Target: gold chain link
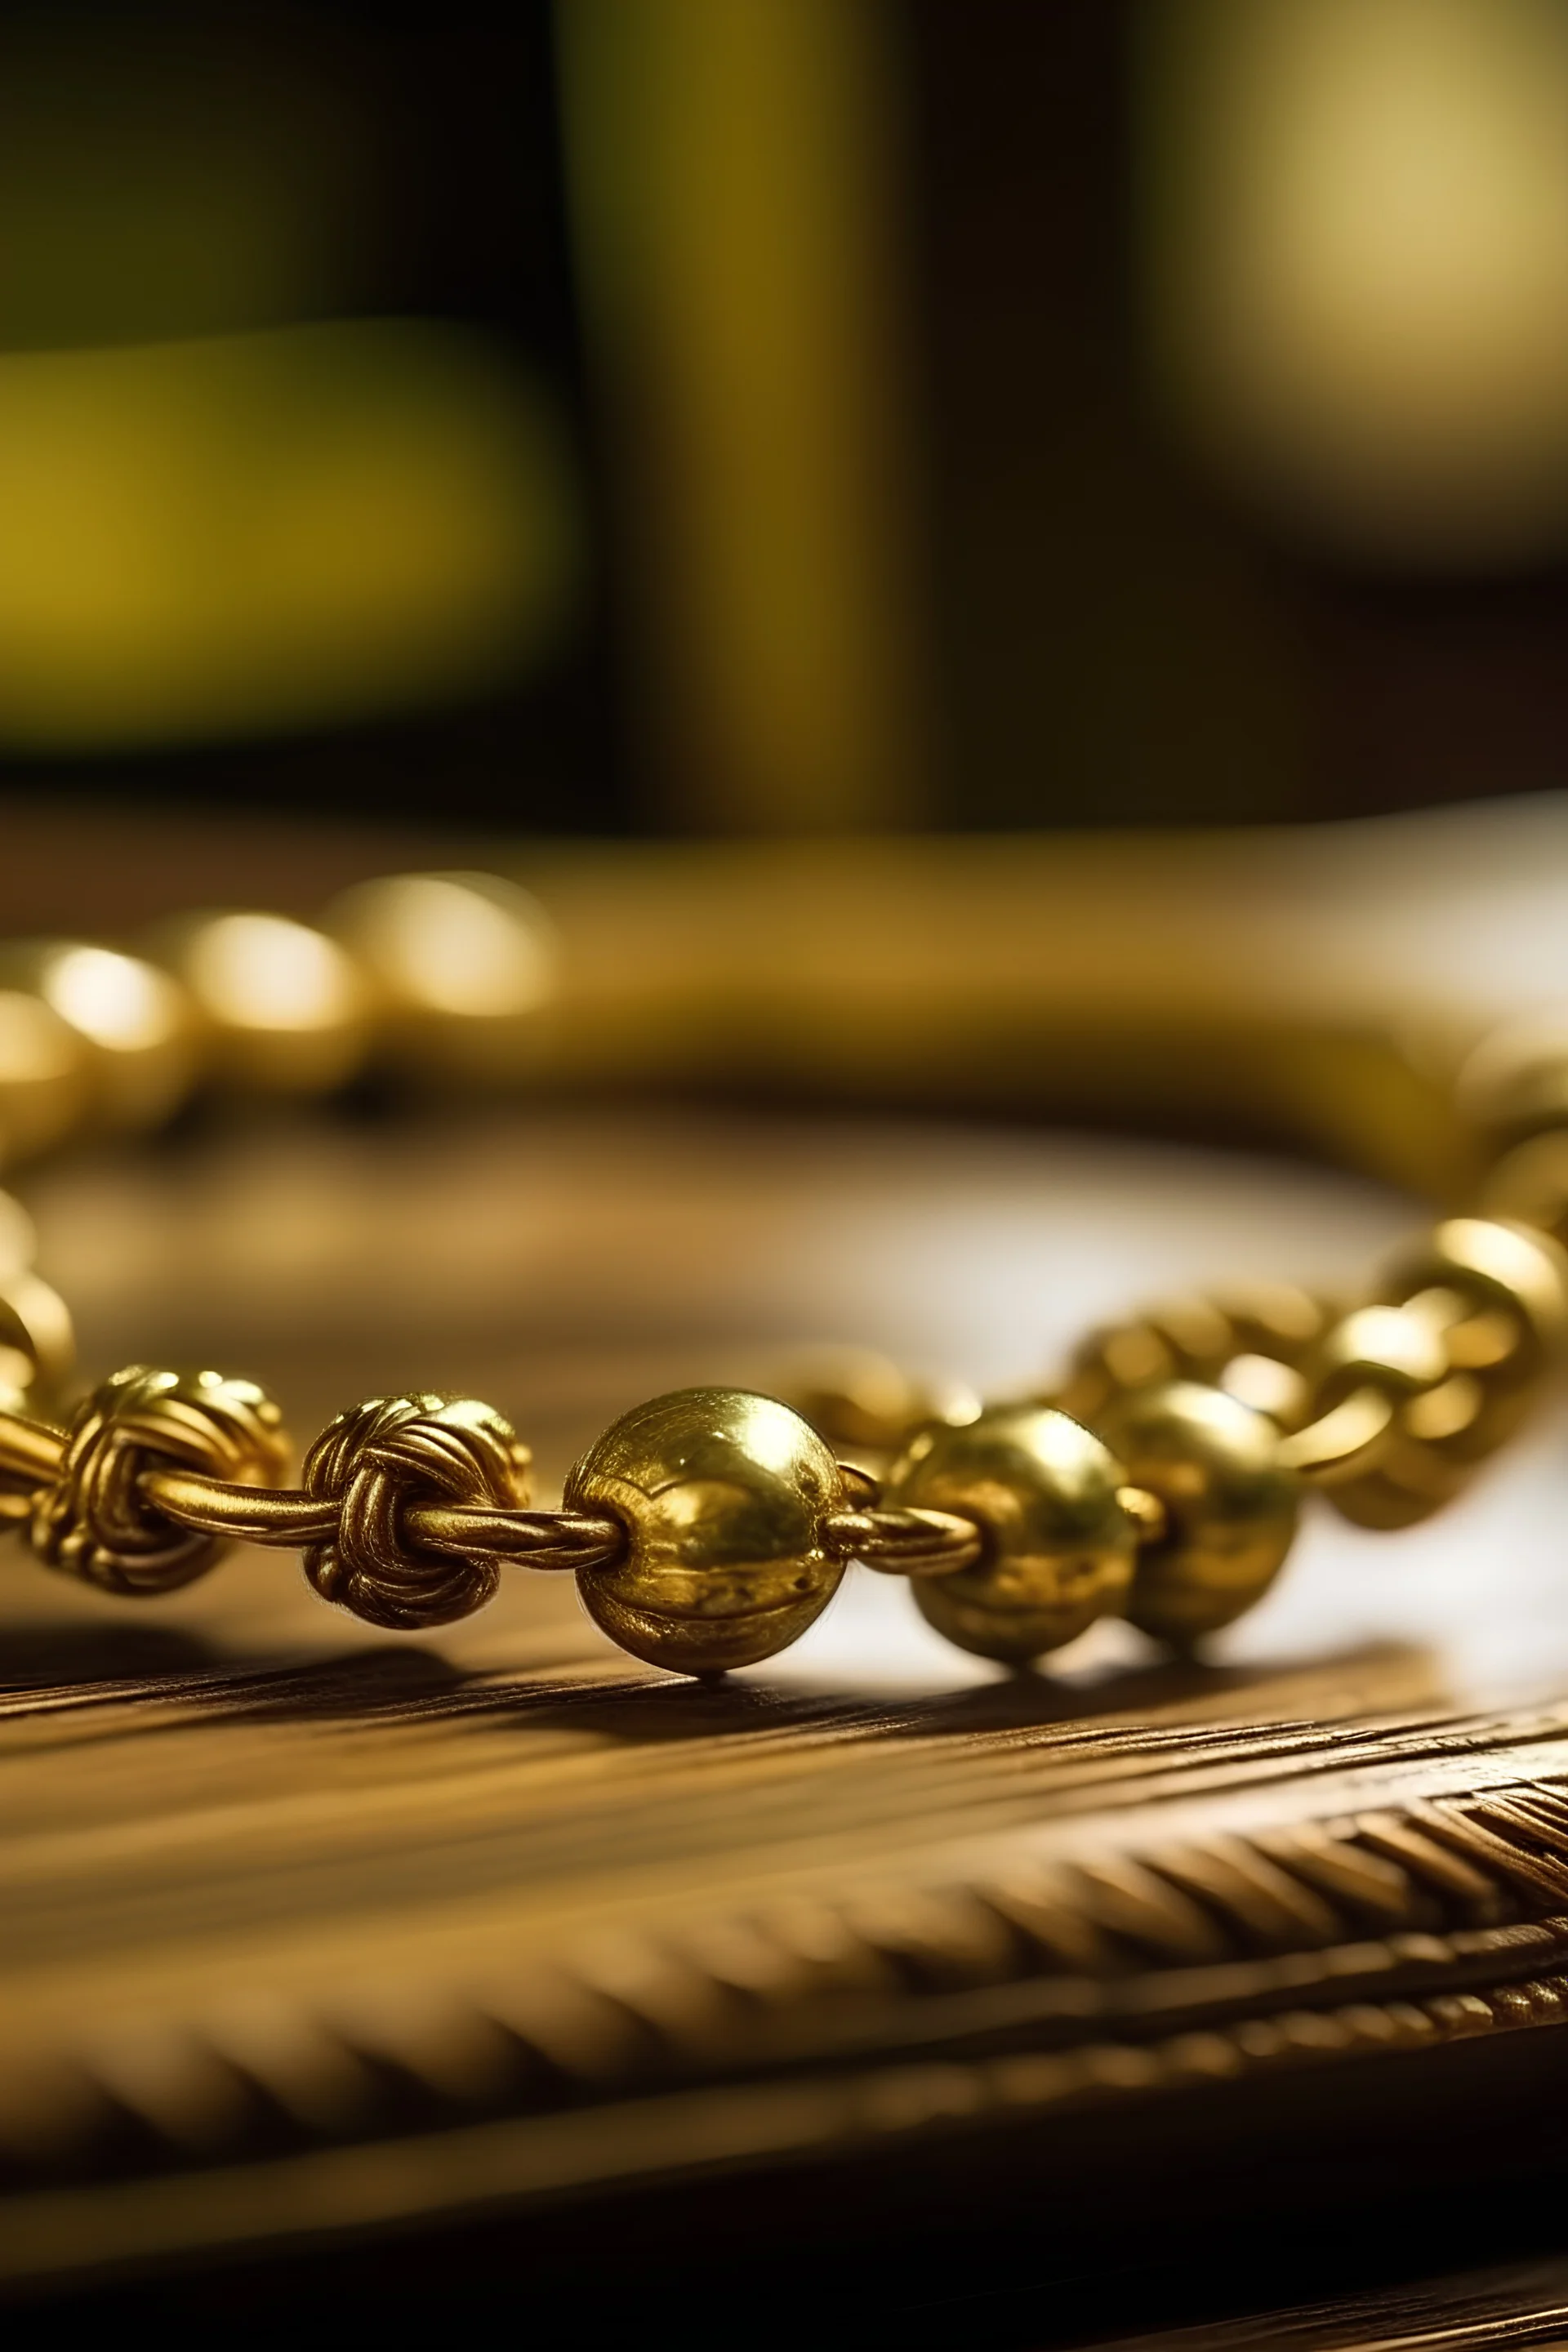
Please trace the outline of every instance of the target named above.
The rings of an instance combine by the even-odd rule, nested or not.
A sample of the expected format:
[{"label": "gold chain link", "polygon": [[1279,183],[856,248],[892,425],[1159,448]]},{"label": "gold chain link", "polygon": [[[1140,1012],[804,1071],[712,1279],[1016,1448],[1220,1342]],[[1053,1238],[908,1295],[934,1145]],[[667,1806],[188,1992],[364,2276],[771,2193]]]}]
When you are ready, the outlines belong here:
[{"label": "gold chain link", "polygon": [[[1181,1647],[1230,1622],[1261,1597],[1290,1549],[1301,1494],[1313,1489],[1362,1525],[1404,1527],[1442,1507],[1519,1427],[1568,1341],[1568,1041],[1531,1034],[1488,1039],[1460,1076],[1464,1114],[1493,1145],[1476,1216],[1449,1219],[1394,1263],[1367,1299],[1344,1308],[1282,1286],[1176,1301],[1089,1336],[1054,1391],[989,1408],[922,1390],[879,1358],[802,1384],[807,1411],[729,1389],[685,1391],[628,1412],[572,1468],[560,1509],[532,1507],[528,1451],[488,1404],[430,1393],[370,1401],[340,1416],[309,1450],[294,1487],[279,1410],[253,1382],[129,1367],[55,1418],[71,1365],[69,1313],[34,1270],[26,1218],[0,1194],[0,1516],[53,1568],[124,1595],[165,1592],[205,1572],[233,1540],[301,1550],[315,1590],[373,1623],[408,1630],[460,1618],[489,1599],[507,1566],[572,1571],[595,1620],[637,1656],[680,1672],[710,1673],[774,1654],[814,1621],[851,1560],[910,1580],[922,1613],[961,1646],[1004,1660],[1037,1657],[1112,1612]],[[53,1044],[0,1083],[0,1139],[42,1149],[75,1127],[163,1118],[201,1070],[295,1094],[338,1084],[381,1041],[478,1071],[515,1066],[549,1000],[552,940],[533,902],[492,877],[447,875],[363,885],[313,929],[275,916],[205,917],[169,928],[156,964],[84,945],[12,953],[0,1018]]]}]

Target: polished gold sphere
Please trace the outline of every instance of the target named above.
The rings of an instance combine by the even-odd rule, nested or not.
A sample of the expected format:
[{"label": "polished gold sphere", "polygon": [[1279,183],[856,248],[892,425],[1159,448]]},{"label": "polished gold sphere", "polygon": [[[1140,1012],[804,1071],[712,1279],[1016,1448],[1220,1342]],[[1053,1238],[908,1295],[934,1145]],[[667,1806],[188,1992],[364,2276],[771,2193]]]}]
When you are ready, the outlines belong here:
[{"label": "polished gold sphere", "polygon": [[161,928],[147,943],[157,964],[175,975],[195,1009],[207,1066],[219,1080],[268,1094],[305,1096],[331,1091],[358,1073],[370,1047],[375,1001],[369,981],[344,947],[323,932],[282,915],[232,909],[194,915]]},{"label": "polished gold sphere", "polygon": [[1064,1645],[1101,1615],[1120,1609],[1131,1582],[1138,1528],[1118,1496],[1126,1475],[1108,1446],[1066,1414],[1049,1408],[1024,1405],[993,1407],[967,1424],[931,1426],[918,1433],[890,1474],[884,1498],[892,1507],[942,1510],[974,1520],[983,1529],[985,1549],[973,1567],[914,1581],[915,1598],[927,1621],[960,1648],[993,1659],[1020,1664]]},{"label": "polished gold sphere", "polygon": [[844,1563],[826,1544],[826,1518],[844,1501],[844,1483],[834,1455],[810,1425],[782,1402],[746,1391],[702,1388],[668,1394],[637,1407],[616,1422],[568,1473],[563,1498],[566,1509],[612,1515],[626,1524],[628,1543],[622,1559],[579,1572],[579,1589],[591,1616],[619,1645],[651,1664],[688,1675],[717,1672],[757,1663],[789,1645],[813,1622],[837,1588]]},{"label": "polished gold sphere", "polygon": [[1178,1381],[1123,1395],[1104,1415],[1099,1426],[1132,1485],[1154,1495],[1165,1508],[1166,1532],[1142,1550],[1125,1613],[1134,1625],[1180,1646],[1231,1622],[1257,1601],[1271,1583],[1291,1546],[1300,1509],[1300,1481],[1279,1461],[1279,1433],[1274,1423],[1215,1388]]},{"label": "polished gold sphere", "polygon": [[73,1032],[87,1050],[87,1120],[99,1129],[122,1129],[153,1126],[168,1117],[189,1092],[197,1074],[200,1021],[189,995],[170,973],[138,957],[76,940],[47,939],[8,943],[0,953],[0,985],[30,992]]},{"label": "polished gold sphere", "polygon": [[340,895],[321,917],[321,929],[345,947],[379,995],[382,1042],[392,1055],[434,1076],[455,1076],[502,1082],[525,1073],[536,1061],[559,981],[557,943],[544,910],[528,893],[499,876],[454,872],[399,875],[364,882]]}]

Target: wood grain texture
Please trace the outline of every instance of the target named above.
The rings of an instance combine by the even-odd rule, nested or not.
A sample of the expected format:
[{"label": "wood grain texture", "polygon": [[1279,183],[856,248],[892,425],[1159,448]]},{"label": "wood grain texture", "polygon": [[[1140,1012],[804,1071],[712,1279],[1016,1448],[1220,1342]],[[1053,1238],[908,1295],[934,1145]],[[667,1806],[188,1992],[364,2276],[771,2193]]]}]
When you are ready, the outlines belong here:
[{"label": "wood grain texture", "polygon": [[[1555,2025],[1568,2011],[1568,1705],[1532,1696],[1562,1624],[1530,1601],[1529,1563],[1554,1486],[1525,1460],[1484,1505],[1515,1531],[1529,1658],[1455,1646],[1453,1610],[1483,1625],[1497,1592],[1406,1542],[1424,1601],[1398,1643],[1345,1604],[1368,1577],[1369,1538],[1321,1528],[1280,1617],[1204,1668],[1172,1668],[1129,1631],[1089,1641],[1056,1676],[1004,1677],[940,1644],[897,1589],[868,1577],[792,1659],[713,1688],[668,1682],[606,1648],[560,1578],[534,1578],[444,1640],[376,1640],[314,1601],[287,1559],[249,1555],[162,1607],[115,1605],[7,1554],[6,1686],[0,1713],[0,2133],[11,2189],[0,2209],[0,2262],[15,2284],[630,2190],[681,2174],[758,2175],[921,2147],[952,2164],[995,2133],[1036,2135],[1041,2164],[1089,2113],[1222,2094],[1236,2083]],[[899,1126],[563,1110],[484,1124],[199,1137],[169,1159],[61,1168],[33,1188],[47,1253],[81,1302],[91,1356],[239,1354],[310,1419],[421,1361],[497,1397],[540,1447],[546,1480],[622,1402],[713,1365],[761,1382],[801,1339],[860,1331],[985,1381],[1037,1363],[1142,1252],[1142,1278],[1273,1247],[1282,1220],[1321,1269],[1352,1262],[1404,1213],[1375,1190],[1223,1157]],[[435,1200],[457,1206],[423,1253],[397,1249]]]},{"label": "wood grain texture", "polygon": [[1265,2347],[1283,2347],[1283,2352],[1492,2352],[1515,2347],[1558,2347],[1568,2342],[1568,2263],[1526,2265],[1278,2310],[1234,2322],[1175,2328],[1105,2344],[1102,2352],[1262,2352]]},{"label": "wood grain texture", "polygon": [[[49,1577],[13,1547],[0,1561],[0,2269],[18,2295],[112,2277],[503,2219],[544,2263],[552,2242],[697,2185],[739,2245],[799,2196],[808,2238],[901,2200],[906,2231],[956,2212],[1068,2265],[1104,2183],[1129,2182],[1140,2241],[1165,2208],[1288,2192],[1330,2212],[1333,2173],[1455,2147],[1485,2171],[1484,2119],[1520,2099],[1521,2047],[1558,2080],[1568,2007],[1568,1462],[1550,1424],[1441,1522],[1385,1540],[1315,1518],[1279,1591],[1201,1667],[1173,1668],[1126,1628],[1098,1630],[1047,1675],[1005,1677],[946,1648],[885,1580],[860,1579],[787,1658],[710,1689],[663,1681],[605,1647],[562,1578],[519,1579],[488,1614],[439,1638],[376,1639],[313,1600],[288,1559],[242,1556],[166,1605],[118,1604]],[[407,1384],[489,1396],[535,1445],[546,1496],[594,1432],[641,1395],[709,1379],[774,1389],[803,1343],[858,1339],[998,1394],[1035,1382],[1085,1325],[1166,1291],[1257,1275],[1349,1288],[1417,1212],[1381,1186],[1255,1158],[909,1118],[574,1106],[192,1129],[159,1150],[43,1169],[28,1184],[48,1270],[79,1307],[86,1363],[210,1361],[267,1381],[302,1438],[346,1402]]]}]

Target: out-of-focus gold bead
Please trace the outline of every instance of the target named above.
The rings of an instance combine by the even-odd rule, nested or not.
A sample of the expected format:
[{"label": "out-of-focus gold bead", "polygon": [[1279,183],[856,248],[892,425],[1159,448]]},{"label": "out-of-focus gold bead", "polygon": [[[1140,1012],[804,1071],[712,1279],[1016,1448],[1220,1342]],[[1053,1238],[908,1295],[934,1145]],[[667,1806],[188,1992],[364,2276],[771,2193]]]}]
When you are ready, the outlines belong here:
[{"label": "out-of-focus gold bead", "polygon": [[306,1095],[329,1091],[352,1076],[363,1064],[370,1039],[374,998],[363,975],[342,944],[319,930],[280,915],[235,910],[200,915],[161,929],[148,944],[157,961],[174,973],[194,1001],[204,1034],[207,1064],[217,1077],[268,1092]]},{"label": "out-of-focus gold bead", "polygon": [[458,872],[404,875],[372,880],[345,891],[323,912],[321,928],[345,946],[375,989],[384,1008],[382,1034],[398,1056],[433,1073],[500,1080],[526,1070],[534,1056],[558,984],[558,952],[552,925],[531,895],[499,876]]},{"label": "out-of-focus gold bead", "polygon": [[1535,1136],[1509,1151],[1489,1172],[1482,1186],[1479,1204],[1486,1216],[1523,1223],[1552,1234],[1560,1245],[1568,1247],[1568,1126]]},{"label": "out-of-focus gold bead", "polygon": [[1094,1331],[1077,1349],[1065,1384],[1048,1400],[1070,1414],[1094,1423],[1116,1396],[1137,1389],[1183,1378],[1221,1386],[1290,1417],[1303,1395],[1294,1373],[1326,1326],[1323,1304],[1294,1286],[1255,1284],[1205,1297],[1171,1299],[1131,1319]]},{"label": "out-of-focus gold bead", "polygon": [[1262,1597],[1280,1568],[1293,1541],[1300,1508],[1300,1482],[1279,1460],[1279,1433],[1270,1421],[1216,1389],[1184,1381],[1138,1391],[1120,1399],[1100,1422],[1101,1434],[1123,1465],[1128,1481],[1157,1496],[1166,1509],[1165,1537],[1142,1549],[1125,1615],[1151,1635],[1182,1645],[1231,1622]]},{"label": "out-of-focus gold bead", "polygon": [[1397,1427],[1380,1450],[1375,1464],[1352,1477],[1324,1486],[1322,1491],[1337,1511],[1352,1523],[1376,1531],[1394,1531],[1419,1524],[1447,1506],[1463,1490],[1468,1476],[1467,1465],[1447,1459],[1423,1438]]},{"label": "out-of-focus gold bead", "polygon": [[0,1164],[7,1164],[47,1147],[68,1132],[85,1115],[90,1097],[90,1055],[85,1040],[32,991],[0,986]]},{"label": "out-of-focus gold bead", "polygon": [[[16,1348],[7,1335],[5,1299],[16,1278],[28,1275],[35,1253],[35,1234],[30,1218],[13,1196],[0,1192],[0,1411],[25,1412],[35,1369],[30,1351]],[[6,1516],[6,1498],[0,1496],[0,1524]],[[14,1496],[8,1499],[18,1509],[26,1510]]]},{"label": "out-of-focus gold bead", "polygon": [[1548,1234],[1502,1219],[1466,1219],[1439,1224],[1429,1242],[1396,1261],[1384,1287],[1406,1316],[1425,1320],[1440,1340],[1448,1370],[1443,1381],[1404,1402],[1394,1430],[1369,1470],[1324,1489],[1336,1510],[1356,1524],[1387,1531],[1420,1523],[1456,1497],[1471,1469],[1506,1442],[1521,1423],[1568,1338],[1568,1262]]},{"label": "out-of-focus gold bead", "polygon": [[199,1021],[187,993],[170,974],[143,960],[98,946],[67,940],[12,943],[0,955],[0,982],[34,993],[84,1042],[88,1055],[92,1122],[119,1129],[156,1124],[176,1108],[195,1078],[198,1056]]},{"label": "out-of-focus gold bead", "polygon": [[31,1219],[19,1202],[8,1193],[0,1192],[0,1283],[31,1268],[36,1255],[36,1234]]},{"label": "out-of-focus gold bead", "polygon": [[1449,1372],[1449,1360],[1440,1335],[1430,1319],[1409,1309],[1375,1303],[1349,1312],[1326,1331],[1311,1364],[1314,1411],[1324,1414],[1359,1389],[1372,1387],[1386,1397],[1403,1401],[1419,1396],[1437,1387]]},{"label": "out-of-focus gold bead", "polygon": [[1557,1128],[1568,1128],[1568,1004],[1542,1006],[1501,1024],[1477,1045],[1461,1066],[1456,1085],[1456,1105],[1465,1121],[1497,1144],[1512,1144]]},{"label": "out-of-focus gold bead", "polygon": [[838,1347],[819,1349],[796,1360],[783,1384],[791,1404],[832,1444],[873,1455],[901,1448],[919,1427],[935,1421],[961,1423],[975,1420],[981,1409],[979,1399],[957,1383],[936,1383],[910,1374],[891,1359],[870,1349]]},{"label": "out-of-focus gold bead", "polygon": [[1497,1219],[1458,1218],[1438,1224],[1428,1244],[1394,1264],[1384,1290],[1413,1312],[1426,1312],[1439,1325],[1451,1371],[1474,1380],[1480,1402],[1473,1419],[1445,1444],[1454,1460],[1479,1461],[1514,1433],[1542,1381],[1562,1360],[1568,1339],[1568,1258],[1549,1235],[1527,1225]]},{"label": "out-of-focus gold bead", "polygon": [[24,1265],[0,1276],[0,1386],[15,1394],[36,1392],[41,1398],[51,1400],[69,1377],[75,1362],[74,1329],[68,1308],[57,1291]]},{"label": "out-of-focus gold bead", "polygon": [[890,1506],[940,1510],[974,1520],[984,1532],[984,1550],[973,1567],[914,1582],[914,1599],[932,1626],[959,1646],[978,1655],[1023,1664],[1070,1642],[1100,1616],[1119,1610],[1131,1583],[1139,1528],[1118,1496],[1126,1473],[1107,1445],[1061,1411],[1025,1404],[991,1408],[966,1424],[933,1426],[919,1432],[889,1475],[885,1498]]},{"label": "out-of-focus gold bead", "polygon": [[629,1531],[623,1559],[579,1572],[579,1590],[592,1617],[619,1645],[651,1664],[688,1675],[719,1672],[756,1663],[794,1643],[819,1614],[840,1582],[844,1563],[825,1542],[825,1520],[846,1501],[845,1482],[831,1450],[800,1416],[779,1402],[746,1391],[700,1388],[664,1396],[635,1408],[605,1432],[567,1475],[563,1500],[567,1510],[609,1513]]}]

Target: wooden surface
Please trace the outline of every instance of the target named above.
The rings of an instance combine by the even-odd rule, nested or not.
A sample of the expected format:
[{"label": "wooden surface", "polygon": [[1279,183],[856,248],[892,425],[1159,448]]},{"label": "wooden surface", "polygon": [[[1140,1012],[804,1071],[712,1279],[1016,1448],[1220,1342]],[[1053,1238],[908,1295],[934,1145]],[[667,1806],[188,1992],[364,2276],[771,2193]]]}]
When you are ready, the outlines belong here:
[{"label": "wooden surface", "polygon": [[[602,1643],[563,1579],[518,1579],[488,1614],[439,1638],[380,1639],[321,1607],[287,1558],[237,1558],[193,1592],[154,1606],[98,1600],[8,1553],[0,1748],[0,2073],[15,2193],[0,2210],[0,2255],[17,2287],[321,2240],[645,2190],[689,2172],[757,2182],[907,2148],[967,2168],[997,2134],[1049,2181],[1096,2114],[1125,2149],[1151,2147],[1146,2111],[1311,2074],[1555,2021],[1568,1999],[1568,1661],[1560,1560],[1568,1475],[1548,1430],[1438,1527],[1389,1540],[1315,1521],[1279,1593],[1207,1669],[1173,1670],[1125,1628],[1091,1636],[1051,1675],[1011,1679],[941,1644],[894,1583],[861,1575],[795,1653],[710,1690],[647,1675]],[[60,1167],[31,1186],[47,1264],[79,1304],[88,1360],[215,1359],[267,1378],[307,1430],[344,1401],[402,1381],[457,1381],[497,1401],[537,1444],[546,1487],[600,1423],[636,1396],[704,1375],[774,1384],[801,1342],[855,1335],[993,1390],[1026,1381],[1095,1314],[1223,1269],[1350,1280],[1411,1213],[1377,1188],[1263,1160],[941,1125],[557,1109],[483,1121],[219,1132],[154,1157]]]},{"label": "wooden surface", "polygon": [[[1568,1484],[1560,1410],[1442,1520],[1392,1538],[1314,1518],[1279,1592],[1200,1669],[1171,1668],[1127,1629],[1100,1629],[1047,1675],[1010,1678],[942,1644],[893,1581],[860,1575],[787,1658],[710,1689],[666,1682],[607,1649],[561,1579],[518,1577],[486,1615],[439,1637],[381,1638],[321,1607],[287,1557],[237,1557],[191,1592],[155,1605],[100,1601],[7,1551],[0,1602],[0,2270],[18,2298],[174,2293],[227,2326],[225,2280],[282,2324],[300,2301],[363,2315],[372,2282],[435,2325],[458,2273],[477,2296],[524,2266],[541,2294],[600,2316],[710,2281],[836,2299],[864,2343],[890,2312],[903,2340],[1076,2344],[1163,2319],[1278,2305],[1299,2281],[1353,2284],[1552,2245],[1563,2179],[1568,1995]],[[303,1437],[342,1404],[407,1382],[489,1396],[535,1444],[545,1494],[594,1431],[637,1397],[700,1379],[777,1387],[803,1343],[853,1339],[996,1394],[1035,1381],[1087,1323],[1166,1290],[1255,1274],[1349,1287],[1421,1212],[1376,1184],[1262,1158],[925,1118],[554,1104],[499,1113],[204,1126],[154,1150],[41,1169],[27,1184],[47,1270],[79,1308],[85,1366],[202,1360],[267,1380]]]},{"label": "wooden surface", "polygon": [[1447,2276],[1424,2284],[1277,2309],[1231,2323],[1169,2330],[1105,2345],[1103,2352],[1264,2352],[1264,2347],[1286,2347],[1288,2352],[1509,2352],[1509,2347],[1560,2347],[1568,2342],[1568,2263],[1531,2264],[1470,2275]]}]

